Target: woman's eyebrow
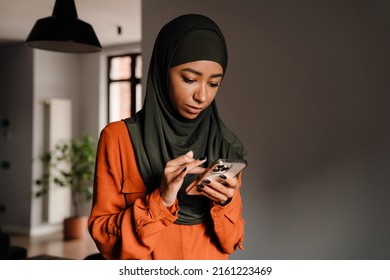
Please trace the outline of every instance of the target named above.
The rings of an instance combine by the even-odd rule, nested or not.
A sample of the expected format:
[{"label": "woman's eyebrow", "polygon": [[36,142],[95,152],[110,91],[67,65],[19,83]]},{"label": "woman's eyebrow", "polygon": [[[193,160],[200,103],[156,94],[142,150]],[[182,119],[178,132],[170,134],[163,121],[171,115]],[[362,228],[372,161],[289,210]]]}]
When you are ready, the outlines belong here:
[{"label": "woman's eyebrow", "polygon": [[[203,73],[196,70],[192,68],[186,68],[179,70],[182,72],[189,72],[199,76],[203,76]],[[211,78],[223,77],[223,74],[221,73],[218,73],[210,75]]]}]

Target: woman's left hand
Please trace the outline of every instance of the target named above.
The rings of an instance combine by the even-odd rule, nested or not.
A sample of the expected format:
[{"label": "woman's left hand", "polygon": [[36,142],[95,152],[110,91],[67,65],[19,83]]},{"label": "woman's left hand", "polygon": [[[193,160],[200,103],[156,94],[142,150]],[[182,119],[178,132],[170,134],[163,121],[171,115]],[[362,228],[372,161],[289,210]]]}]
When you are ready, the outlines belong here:
[{"label": "woman's left hand", "polygon": [[197,185],[198,191],[212,200],[222,205],[224,205],[230,201],[234,194],[237,188],[238,184],[238,179],[235,177],[230,177],[223,175],[221,175],[222,182],[210,179],[211,180],[206,179],[202,181]]}]

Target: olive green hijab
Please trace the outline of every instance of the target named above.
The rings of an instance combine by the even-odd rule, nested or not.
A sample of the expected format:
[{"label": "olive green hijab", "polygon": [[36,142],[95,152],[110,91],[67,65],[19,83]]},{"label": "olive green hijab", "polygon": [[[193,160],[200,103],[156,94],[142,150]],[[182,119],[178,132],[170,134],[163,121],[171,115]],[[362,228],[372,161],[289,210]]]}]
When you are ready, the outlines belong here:
[{"label": "olive green hijab", "polygon": [[[225,74],[227,65],[227,51],[224,37],[217,25],[210,18],[200,15],[191,14],[178,17],[165,25],[161,30],[155,42],[148,73],[144,106],[132,119],[125,119],[134,148],[138,166],[147,189],[149,193],[159,187],[166,162],[193,150],[195,159],[206,155],[208,159],[207,165],[219,158],[243,158],[245,154],[244,148],[239,140],[223,123],[219,116],[215,101],[196,118],[192,120],[185,119],[176,112],[170,102],[169,95],[168,75],[170,67],[197,60],[208,60],[217,62],[221,65]],[[180,211],[177,223],[186,224],[195,224],[204,221],[208,217],[209,201],[205,196],[190,196],[185,193],[185,188],[197,177],[194,175],[188,175],[178,195]]]}]

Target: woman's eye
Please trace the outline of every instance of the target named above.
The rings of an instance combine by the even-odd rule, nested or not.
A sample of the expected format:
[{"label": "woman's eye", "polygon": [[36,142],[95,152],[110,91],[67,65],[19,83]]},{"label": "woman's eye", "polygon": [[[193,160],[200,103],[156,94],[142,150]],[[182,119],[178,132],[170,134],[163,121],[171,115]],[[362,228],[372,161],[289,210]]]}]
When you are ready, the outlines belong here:
[{"label": "woman's eye", "polygon": [[211,82],[209,83],[210,87],[219,87],[219,83],[217,82]]},{"label": "woman's eye", "polygon": [[185,83],[192,84],[196,82],[195,80],[185,77],[183,77],[183,80]]}]

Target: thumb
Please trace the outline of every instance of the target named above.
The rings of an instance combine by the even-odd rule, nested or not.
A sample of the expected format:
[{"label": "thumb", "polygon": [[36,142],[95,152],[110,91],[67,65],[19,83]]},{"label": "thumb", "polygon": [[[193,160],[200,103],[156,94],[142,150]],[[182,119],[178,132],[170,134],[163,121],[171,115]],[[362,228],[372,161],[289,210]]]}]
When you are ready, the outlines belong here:
[{"label": "thumb", "polygon": [[193,159],[194,154],[192,150],[190,150],[190,151],[186,153],[186,155],[192,157]]}]

